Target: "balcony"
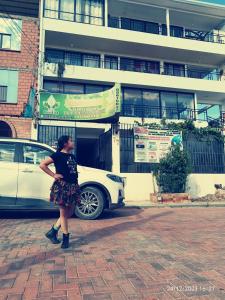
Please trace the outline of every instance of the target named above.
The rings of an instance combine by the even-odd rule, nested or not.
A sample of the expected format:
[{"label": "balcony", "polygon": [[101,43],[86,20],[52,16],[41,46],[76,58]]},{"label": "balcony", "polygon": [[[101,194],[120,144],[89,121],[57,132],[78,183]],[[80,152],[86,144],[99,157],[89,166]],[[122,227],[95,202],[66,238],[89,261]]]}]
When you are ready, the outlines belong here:
[{"label": "balcony", "polygon": [[85,67],[105,69],[118,70],[122,71],[143,73],[152,74],[156,74],[166,76],[171,76],[216,81],[221,81],[223,78],[222,74],[219,71],[202,68],[201,69],[196,67],[179,64],[167,63],[161,64],[157,61],[111,56],[105,55],[104,59],[100,59],[100,55],[76,52],[63,51],[59,50],[46,50],[46,68],[53,71],[60,76],[60,66],[66,71],[71,70],[77,66],[81,67]]},{"label": "balcony", "polygon": [[[160,35],[168,36],[167,27],[165,24],[160,24],[153,22],[132,19],[128,18],[118,17],[109,16],[108,22],[108,26],[114,28],[134,31]],[[180,26],[176,26],[170,25],[170,31],[169,36],[177,38],[181,38],[194,40],[198,41],[214,43],[225,44],[225,35],[219,33],[215,33],[212,31],[205,31],[193,29],[187,29]]]}]

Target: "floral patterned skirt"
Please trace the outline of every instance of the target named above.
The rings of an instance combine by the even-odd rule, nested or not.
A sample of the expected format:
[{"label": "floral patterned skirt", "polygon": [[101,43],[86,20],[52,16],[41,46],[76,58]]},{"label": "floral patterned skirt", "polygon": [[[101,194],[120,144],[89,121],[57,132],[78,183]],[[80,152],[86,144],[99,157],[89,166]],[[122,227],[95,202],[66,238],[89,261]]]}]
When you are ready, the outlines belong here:
[{"label": "floral patterned skirt", "polygon": [[66,207],[78,204],[80,201],[80,188],[78,184],[76,183],[70,183],[63,180],[56,180],[53,184],[51,188],[50,197],[50,201],[60,206],[62,206]]}]

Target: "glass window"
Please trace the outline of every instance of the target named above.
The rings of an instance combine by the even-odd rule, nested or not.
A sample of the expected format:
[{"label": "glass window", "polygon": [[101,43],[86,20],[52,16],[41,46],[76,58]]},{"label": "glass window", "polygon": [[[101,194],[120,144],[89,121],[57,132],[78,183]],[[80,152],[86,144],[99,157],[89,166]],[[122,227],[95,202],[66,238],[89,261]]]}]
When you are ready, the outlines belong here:
[{"label": "glass window", "polygon": [[64,93],[71,94],[84,94],[84,86],[83,84],[71,83],[64,83]]},{"label": "glass window", "polygon": [[65,64],[71,65],[75,65],[80,66],[82,65],[82,55],[81,53],[71,52],[65,52]]},{"label": "glass window", "polygon": [[134,71],[139,72],[144,72],[148,71],[146,69],[146,61],[140,60],[136,59],[138,60],[134,60]]},{"label": "glass window", "polygon": [[118,67],[118,57],[110,56],[105,56],[105,68],[110,69],[116,69],[117,71]]},{"label": "glass window", "polygon": [[173,37],[177,37],[182,38],[184,35],[184,31],[183,27],[175,26],[170,26],[170,35]]},{"label": "glass window", "polygon": [[185,65],[180,64],[166,63],[164,65],[164,71],[165,75],[177,76],[181,77],[185,77]]},{"label": "glass window", "polygon": [[122,29],[126,29],[136,31],[145,32],[145,22],[140,20],[136,20],[125,18],[121,18],[121,27]]},{"label": "glass window", "polygon": [[157,23],[150,22],[146,22],[146,32],[155,34],[159,34],[159,24]]},{"label": "glass window", "polygon": [[45,0],[44,15],[45,17],[54,18],[58,18],[59,4],[59,0]]},{"label": "glass window", "polygon": [[124,88],[123,93],[123,115],[126,116],[130,116],[143,117],[143,113],[142,96],[142,91],[138,89]]},{"label": "glass window", "polygon": [[0,161],[5,162],[14,162],[15,152],[15,144],[9,143],[2,143],[1,141],[0,146]]},{"label": "glass window", "polygon": [[7,100],[7,91],[8,87],[6,86],[1,86],[0,84],[0,102],[6,102]]},{"label": "glass window", "polygon": [[79,22],[97,25],[103,25],[104,7],[103,0],[76,0],[76,21]]},{"label": "glass window", "polygon": [[51,63],[55,63],[64,62],[64,51],[52,49],[46,49],[45,54],[45,58],[46,62]]},{"label": "glass window", "polygon": [[146,69],[148,73],[159,74],[160,72],[160,64],[159,62],[151,61],[147,61],[146,64]]},{"label": "glass window", "polygon": [[0,48],[5,49],[10,49],[11,47],[11,35],[5,34],[0,34]]},{"label": "glass window", "polygon": [[100,57],[99,55],[87,54],[83,54],[83,66],[89,67],[93,67],[98,68],[100,65]]},{"label": "glass window", "polygon": [[148,90],[144,90],[143,93],[143,98],[144,116],[146,118],[159,118],[160,116],[160,101],[159,92],[155,91]]},{"label": "glass window", "polygon": [[198,103],[197,110],[198,108],[198,119],[203,121],[207,121],[219,119],[221,116],[221,105],[217,104],[210,104]]},{"label": "glass window", "polygon": [[60,19],[72,21],[74,20],[74,0],[60,0]]},{"label": "glass window", "polygon": [[55,93],[59,93],[61,90],[61,86],[58,82],[52,81],[44,81],[44,89],[48,91],[49,92]]},{"label": "glass window", "polygon": [[96,93],[104,91],[104,87],[99,85],[89,85],[87,84],[85,89],[85,93],[88,94]]},{"label": "glass window", "polygon": [[52,151],[46,149],[41,147],[28,145],[24,145],[23,148],[23,162],[25,163],[32,164],[36,165],[41,163],[40,162],[48,157],[52,154]]},{"label": "glass window", "polygon": [[193,94],[189,94],[179,93],[177,94],[178,104],[179,118],[182,119],[186,119],[190,117],[191,116],[190,109],[193,109],[194,107],[194,96]]},{"label": "glass window", "polygon": [[135,69],[135,63],[134,59],[132,59],[121,57],[120,62],[120,68],[121,70],[134,71]]},{"label": "glass window", "polygon": [[163,117],[165,117],[169,119],[178,119],[177,99],[177,97],[176,93],[168,92],[163,92],[161,93],[161,97],[163,112]]}]

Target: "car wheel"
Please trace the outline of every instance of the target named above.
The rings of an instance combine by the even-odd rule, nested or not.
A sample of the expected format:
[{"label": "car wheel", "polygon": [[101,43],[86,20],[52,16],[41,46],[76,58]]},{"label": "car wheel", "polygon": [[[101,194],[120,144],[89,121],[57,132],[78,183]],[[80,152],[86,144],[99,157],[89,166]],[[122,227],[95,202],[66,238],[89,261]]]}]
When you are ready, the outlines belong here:
[{"label": "car wheel", "polygon": [[81,190],[81,199],[80,204],[77,205],[75,209],[75,215],[81,219],[89,220],[93,220],[98,218],[102,213],[104,209],[104,197],[102,193],[98,188],[92,187],[86,187],[82,189]]}]

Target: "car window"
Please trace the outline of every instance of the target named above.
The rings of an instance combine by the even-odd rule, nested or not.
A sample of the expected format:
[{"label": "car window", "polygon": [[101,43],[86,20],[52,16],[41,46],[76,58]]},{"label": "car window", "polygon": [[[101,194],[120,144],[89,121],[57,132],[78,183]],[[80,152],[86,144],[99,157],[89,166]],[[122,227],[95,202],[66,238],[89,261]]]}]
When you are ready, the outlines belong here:
[{"label": "car window", "polygon": [[51,155],[52,153],[51,151],[41,147],[33,145],[24,145],[23,148],[23,162],[25,163],[32,164],[36,165],[41,163],[40,162]]},{"label": "car window", "polygon": [[15,152],[15,144],[11,143],[2,143],[1,141],[0,146],[0,162],[14,162]]}]

